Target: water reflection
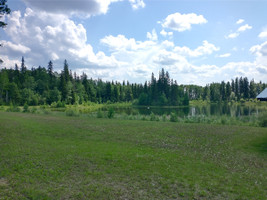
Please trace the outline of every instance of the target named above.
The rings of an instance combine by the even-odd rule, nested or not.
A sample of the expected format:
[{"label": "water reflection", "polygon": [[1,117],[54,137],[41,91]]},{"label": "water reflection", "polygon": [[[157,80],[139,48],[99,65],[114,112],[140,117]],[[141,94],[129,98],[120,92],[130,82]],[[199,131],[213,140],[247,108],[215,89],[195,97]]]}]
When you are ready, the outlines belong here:
[{"label": "water reflection", "polygon": [[209,116],[220,116],[224,115],[234,117],[246,116],[257,115],[263,111],[265,111],[266,107],[256,106],[257,105],[251,106],[239,105],[217,104],[208,104],[210,105],[200,106],[192,106],[186,107],[172,108],[150,107],[140,107],[118,108],[114,108],[116,113],[131,115],[135,115],[139,114],[144,115],[150,115],[152,112],[157,115],[171,115],[169,114],[173,112],[176,113],[179,117],[192,116],[202,115]]}]

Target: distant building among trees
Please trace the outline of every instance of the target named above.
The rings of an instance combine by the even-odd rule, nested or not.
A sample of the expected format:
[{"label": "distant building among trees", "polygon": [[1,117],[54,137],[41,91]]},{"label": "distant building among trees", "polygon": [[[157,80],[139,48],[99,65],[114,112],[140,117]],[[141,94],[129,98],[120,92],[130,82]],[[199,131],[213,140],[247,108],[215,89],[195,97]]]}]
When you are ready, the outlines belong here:
[{"label": "distant building among trees", "polygon": [[256,98],[261,101],[267,101],[267,88],[265,88]]}]

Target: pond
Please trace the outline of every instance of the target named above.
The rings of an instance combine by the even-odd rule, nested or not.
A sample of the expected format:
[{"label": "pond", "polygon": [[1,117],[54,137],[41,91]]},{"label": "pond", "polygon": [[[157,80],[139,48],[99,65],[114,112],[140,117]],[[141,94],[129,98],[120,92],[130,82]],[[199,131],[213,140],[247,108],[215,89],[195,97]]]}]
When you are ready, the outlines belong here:
[{"label": "pond", "polygon": [[[245,105],[240,105],[218,104],[209,104],[207,105],[196,106],[178,107],[136,107],[118,108],[114,107],[115,112],[119,114],[135,115],[139,114],[144,115],[149,115],[153,113],[157,115],[168,115],[173,112],[177,114],[177,116],[181,117],[181,118],[189,116],[196,116],[200,115],[211,116],[224,116],[222,115],[234,117],[247,116],[257,115],[262,112],[267,111],[267,107],[265,106],[261,106],[253,105],[249,106]],[[107,108],[103,108],[103,111],[107,110]]]}]

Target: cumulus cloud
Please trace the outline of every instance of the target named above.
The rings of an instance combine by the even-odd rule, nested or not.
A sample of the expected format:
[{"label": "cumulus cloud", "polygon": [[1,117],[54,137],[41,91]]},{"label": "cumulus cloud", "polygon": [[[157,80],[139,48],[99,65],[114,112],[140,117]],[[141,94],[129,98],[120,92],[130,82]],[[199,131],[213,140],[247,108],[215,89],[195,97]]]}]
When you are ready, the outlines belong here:
[{"label": "cumulus cloud", "polygon": [[[111,56],[115,56],[116,60],[124,64],[122,68],[120,68],[120,72],[128,75],[131,79],[135,78],[143,80],[149,80],[151,73],[157,74],[159,70],[163,67],[171,74],[174,79],[181,81],[181,83],[192,83],[188,80],[192,80],[198,76],[203,78],[203,83],[209,79],[211,79],[214,73],[217,73],[218,67],[206,65],[200,66],[193,65],[189,59],[193,59],[202,56],[206,56],[220,49],[207,41],[203,41],[202,45],[201,45],[195,49],[191,49],[188,47],[182,47],[176,46],[173,42],[166,40],[162,41],[158,40],[151,41],[149,37],[148,40],[142,41],[137,41],[132,38],[127,38],[123,35],[119,35],[115,36],[106,36],[100,42],[111,50]],[[199,85],[199,77],[197,80]]]},{"label": "cumulus cloud", "polygon": [[[70,0],[66,1],[60,0],[23,0],[26,4],[29,7],[50,13],[59,14],[69,15],[74,15],[84,17],[88,17],[102,14],[106,14],[109,8],[110,4],[115,2],[122,1],[124,0]],[[128,0],[134,10],[145,7],[145,4],[143,0]]]},{"label": "cumulus cloud", "polygon": [[204,42],[203,40],[203,45],[196,48],[197,49],[192,50],[186,46],[180,47],[179,46],[175,47],[174,51],[182,55],[192,57],[196,57],[206,55],[212,54],[215,51],[219,51],[220,48],[215,46],[216,45],[212,44],[205,40]]},{"label": "cumulus cloud", "polygon": [[160,34],[165,37],[168,36],[173,36],[173,32],[166,32],[163,28],[162,31],[161,30]]},{"label": "cumulus cloud", "polygon": [[258,37],[264,39],[262,38],[267,38],[267,31],[265,31],[261,32],[258,36]]},{"label": "cumulus cloud", "polygon": [[154,28],[151,33],[149,32],[147,32],[147,38],[151,40],[155,40],[154,41],[158,40],[158,37],[156,32]]},{"label": "cumulus cloud", "polygon": [[[82,24],[76,24],[65,15],[48,13],[40,11],[36,12],[29,8],[27,8],[23,16],[20,11],[15,11],[9,16],[7,18],[9,26],[6,27],[5,32],[11,38],[12,42],[4,42],[5,45],[4,50],[4,54],[7,55],[9,60],[13,60],[20,56],[24,55],[30,65],[45,65],[50,60],[61,63],[63,59],[68,59],[75,65],[79,65],[79,67],[85,66],[93,68],[107,68],[119,66],[121,64],[112,56],[107,56],[101,51],[95,53],[92,46],[87,43],[87,36],[86,31]],[[4,65],[9,63],[6,59]]]},{"label": "cumulus cloud", "polygon": [[146,7],[145,6],[145,4],[143,0],[129,0],[129,2],[130,2],[133,9],[136,10],[142,8]]},{"label": "cumulus cloud", "polygon": [[[21,55],[22,53],[22,55],[27,53],[31,51],[31,49],[23,45],[19,44],[15,44],[9,41],[0,41],[1,45],[2,43],[3,48],[2,50],[7,53],[8,54],[15,54],[13,53]],[[5,51],[10,51],[8,52]]]},{"label": "cumulus cloud", "polygon": [[250,52],[256,56],[256,61],[257,65],[260,65],[267,66],[267,41],[263,43],[262,44],[253,46],[250,48]]},{"label": "cumulus cloud", "polygon": [[191,28],[192,24],[202,24],[207,23],[207,21],[202,15],[198,15],[194,13],[186,14],[181,14],[177,12],[178,13],[171,14],[166,17],[161,24],[163,28],[167,28],[180,32],[181,32],[192,29]]},{"label": "cumulus cloud", "polygon": [[54,1],[48,0],[23,0],[26,4],[27,5],[33,8],[50,13],[63,14],[74,15],[72,14],[79,15],[83,15],[88,17],[93,15],[104,14],[108,11],[109,5],[113,2],[119,1],[117,0],[78,0],[72,1],[52,0]]},{"label": "cumulus cloud", "polygon": [[249,78],[247,79],[255,79],[255,81],[265,80],[266,78],[266,74],[261,73],[261,70],[267,70],[267,67],[260,64],[256,62],[230,62],[220,68],[220,73],[224,79],[225,80],[227,80],[227,77],[231,76],[233,77],[237,77],[244,76]]},{"label": "cumulus cloud", "polygon": [[240,20],[236,21],[236,24],[240,24],[244,22],[244,19],[238,19]]},{"label": "cumulus cloud", "polygon": [[238,28],[240,29],[236,30],[239,32],[244,32],[244,31],[252,29],[252,26],[250,26],[247,24],[244,25]]}]

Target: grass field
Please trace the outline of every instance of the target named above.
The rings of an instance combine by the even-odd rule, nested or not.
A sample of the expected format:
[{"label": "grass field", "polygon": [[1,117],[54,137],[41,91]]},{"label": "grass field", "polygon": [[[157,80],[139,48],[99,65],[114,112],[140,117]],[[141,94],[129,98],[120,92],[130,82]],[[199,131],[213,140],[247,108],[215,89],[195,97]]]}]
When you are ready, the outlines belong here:
[{"label": "grass field", "polygon": [[14,113],[0,112],[0,199],[154,199],[267,199],[267,128],[238,126],[199,124],[191,124],[149,121],[136,121],[98,118],[57,116],[52,114],[47,115],[24,113]]}]

